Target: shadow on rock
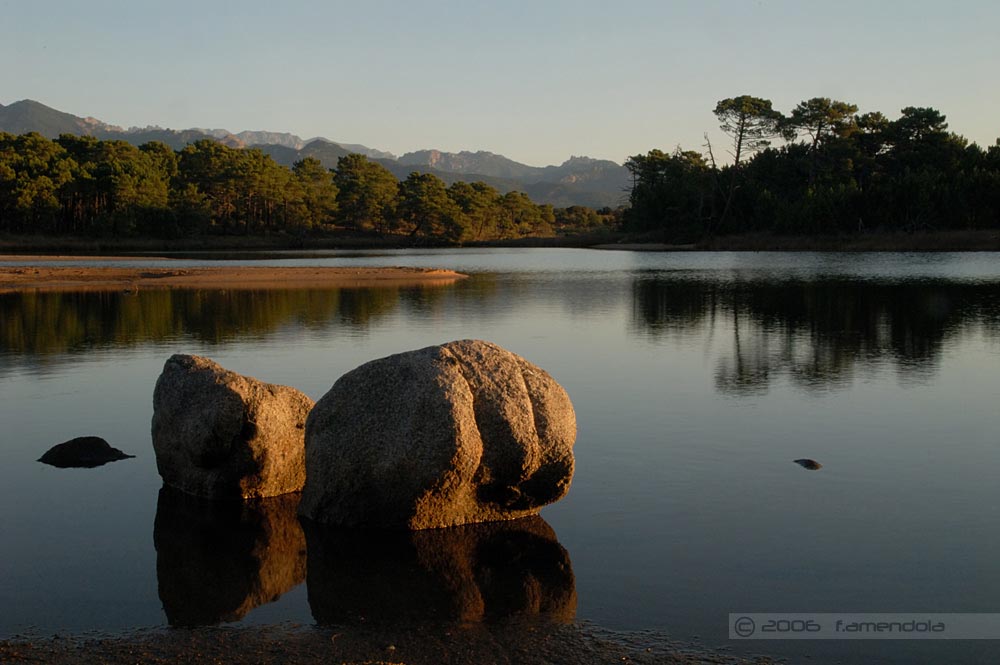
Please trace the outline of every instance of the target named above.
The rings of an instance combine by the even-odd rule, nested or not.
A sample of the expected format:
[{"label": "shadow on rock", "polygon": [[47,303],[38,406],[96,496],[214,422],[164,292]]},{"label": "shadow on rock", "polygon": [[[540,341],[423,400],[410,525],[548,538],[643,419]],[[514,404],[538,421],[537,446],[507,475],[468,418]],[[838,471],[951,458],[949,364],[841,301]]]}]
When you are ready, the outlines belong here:
[{"label": "shadow on rock", "polygon": [[157,553],[158,591],[169,624],[173,626],[198,626],[238,620],[256,607],[273,601],[305,579],[306,568],[305,539],[296,515],[299,496],[295,494],[244,502],[207,501],[164,486],[160,491],[154,527],[154,542]]},{"label": "shadow on rock", "polygon": [[308,597],[313,616],[319,624],[413,625],[451,623],[467,624],[521,617],[541,617],[561,624],[574,620],[577,601],[574,578],[568,552],[560,545],[552,529],[540,516],[516,520],[410,532],[356,530],[303,521],[308,543]]}]

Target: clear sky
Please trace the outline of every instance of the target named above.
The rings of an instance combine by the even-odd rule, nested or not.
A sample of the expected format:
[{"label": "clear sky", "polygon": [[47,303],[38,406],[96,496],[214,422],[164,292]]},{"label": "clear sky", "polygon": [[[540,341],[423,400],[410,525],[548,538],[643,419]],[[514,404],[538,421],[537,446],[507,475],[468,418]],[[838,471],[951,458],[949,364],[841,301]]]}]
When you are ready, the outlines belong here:
[{"label": "clear sky", "polygon": [[416,149],[490,150],[533,165],[559,163],[573,154],[616,160],[651,149],[700,149],[705,131],[722,143],[712,111],[718,99],[746,94],[769,98],[784,113],[805,98],[824,96],[856,103],[861,111],[878,110],[894,119],[903,106],[932,106],[947,114],[951,129],[985,146],[1000,137],[1000,0],[846,0],[815,2],[810,0],[496,1],[268,1],[0,0],[0,104],[29,97],[58,109],[124,126],[154,124],[172,128],[205,127],[283,131],[367,145],[399,154]]}]

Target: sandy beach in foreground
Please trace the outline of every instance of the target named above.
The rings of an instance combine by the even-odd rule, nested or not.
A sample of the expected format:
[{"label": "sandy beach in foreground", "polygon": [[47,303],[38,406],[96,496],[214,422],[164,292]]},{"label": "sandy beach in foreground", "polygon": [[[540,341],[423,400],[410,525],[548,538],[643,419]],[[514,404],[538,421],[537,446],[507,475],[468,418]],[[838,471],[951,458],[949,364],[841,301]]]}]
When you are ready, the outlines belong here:
[{"label": "sandy beach in foreground", "polygon": [[516,625],[380,629],[376,628],[263,626],[240,628],[153,629],[116,637],[83,638],[76,637],[0,640],[0,662],[13,664],[43,662],[58,665],[105,663],[135,663],[172,665],[203,664],[306,665],[332,663],[351,665],[606,665],[610,663],[631,663],[635,665],[769,665],[774,661],[763,657],[742,657],[701,646],[683,645],[649,633],[627,634],[608,634],[577,625],[552,626]]},{"label": "sandy beach in foreground", "polygon": [[156,268],[88,266],[65,267],[44,265],[43,260],[30,266],[0,267],[0,293],[30,290],[61,291],[107,291],[118,290],[130,292],[147,289],[275,289],[384,286],[408,286],[446,284],[465,278],[463,274],[448,270],[397,267],[379,268],[315,267],[256,267]]}]

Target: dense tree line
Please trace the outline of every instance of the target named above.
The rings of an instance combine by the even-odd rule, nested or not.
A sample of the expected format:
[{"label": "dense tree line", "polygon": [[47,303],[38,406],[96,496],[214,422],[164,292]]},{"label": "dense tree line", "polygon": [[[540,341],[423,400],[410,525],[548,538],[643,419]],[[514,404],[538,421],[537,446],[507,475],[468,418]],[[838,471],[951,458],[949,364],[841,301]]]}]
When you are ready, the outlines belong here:
[{"label": "dense tree line", "polygon": [[433,174],[413,173],[401,182],[380,164],[356,153],[340,158],[336,169],[328,170],[315,158],[304,158],[288,170],[257,149],[235,149],[211,140],[200,140],[177,152],[157,141],[137,147],[123,141],[64,135],[53,141],[34,133],[16,136],[0,132],[0,233],[177,237],[204,234],[264,234],[336,228],[452,243],[553,235],[558,230],[580,231],[602,225],[610,215],[579,207],[557,210],[549,205],[536,205],[522,192],[501,193],[483,182],[457,182],[449,186]]},{"label": "dense tree line", "polygon": [[624,224],[632,231],[663,231],[668,240],[696,239],[717,234],[764,232],[788,234],[821,234],[1000,228],[1000,139],[986,150],[949,131],[945,115],[932,108],[906,107],[894,121],[877,112],[860,113],[854,104],[819,97],[801,102],[787,116],[772,108],[771,101],[747,95],[719,101],[713,112],[731,143],[727,148],[733,162],[721,167],[716,161],[716,151],[706,137],[705,152],[677,149],[670,154],[657,150],[631,157],[625,162],[634,180]]}]

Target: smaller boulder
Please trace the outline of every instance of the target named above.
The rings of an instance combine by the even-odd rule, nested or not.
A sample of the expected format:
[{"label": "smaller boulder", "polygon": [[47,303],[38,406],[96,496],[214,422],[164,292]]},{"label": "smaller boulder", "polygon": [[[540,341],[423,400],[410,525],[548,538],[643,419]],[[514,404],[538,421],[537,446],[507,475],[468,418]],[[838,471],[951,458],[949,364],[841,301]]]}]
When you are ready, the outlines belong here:
[{"label": "smaller boulder", "polygon": [[158,471],[166,484],[189,494],[215,499],[256,499],[300,491],[305,480],[304,431],[306,418],[313,405],[313,400],[294,388],[267,383],[229,371],[207,358],[177,354],[168,359],[155,386],[152,425],[152,437]]},{"label": "smaller boulder", "polygon": [[52,447],[37,461],[60,468],[93,468],[111,462],[134,457],[134,455],[129,455],[120,450],[113,447],[103,438],[91,436],[75,438]]}]

